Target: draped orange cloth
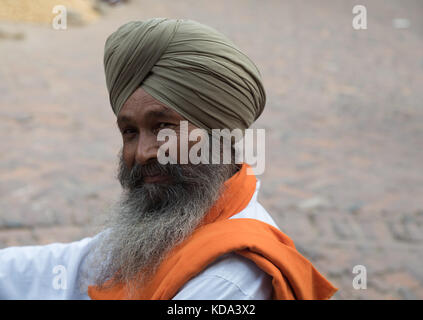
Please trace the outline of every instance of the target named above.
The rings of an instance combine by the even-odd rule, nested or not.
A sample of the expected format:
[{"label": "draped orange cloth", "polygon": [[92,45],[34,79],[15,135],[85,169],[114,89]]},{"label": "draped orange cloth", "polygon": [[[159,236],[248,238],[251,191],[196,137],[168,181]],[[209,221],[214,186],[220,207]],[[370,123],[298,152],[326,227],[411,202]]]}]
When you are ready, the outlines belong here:
[{"label": "draped orange cloth", "polygon": [[230,252],[234,252],[253,261],[257,266],[272,277],[273,291],[272,295],[273,299],[305,299],[309,300],[328,299],[338,290],[317,271],[311,263],[297,251],[293,242],[289,237],[276,228],[259,220],[243,218],[233,219],[229,218],[247,207],[256,189],[256,176],[247,174],[248,165],[244,163],[239,171],[225,182],[225,190],[223,194],[213,207],[209,210],[202,223],[193,233],[190,237],[174,248],[159,267],[157,272],[147,284],[138,290],[134,296],[127,297],[125,285],[121,285],[106,289],[93,286],[89,286],[88,293],[92,299],[104,299],[108,300],[121,299],[164,300],[172,299],[183,285],[198,274],[220,256]]}]

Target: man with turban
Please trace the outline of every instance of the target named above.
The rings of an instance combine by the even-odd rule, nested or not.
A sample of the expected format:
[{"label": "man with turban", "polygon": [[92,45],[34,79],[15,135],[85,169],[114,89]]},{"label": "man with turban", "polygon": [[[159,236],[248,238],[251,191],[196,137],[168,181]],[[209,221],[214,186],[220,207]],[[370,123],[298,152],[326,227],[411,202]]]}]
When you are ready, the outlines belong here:
[{"label": "man with turban", "polygon": [[[145,21],[129,22],[110,35],[105,44],[104,63],[109,98],[123,140],[118,177],[123,189],[122,197],[115,205],[104,231],[94,237],[68,244],[2,249],[0,253],[0,297],[24,298],[117,299],[329,299],[336,290],[296,249],[291,239],[279,230],[272,218],[257,200],[259,183],[246,163],[236,164],[233,157],[231,163],[178,163],[182,155],[178,153],[176,164],[163,164],[158,161],[158,152],[162,144],[157,137],[162,129],[171,129],[176,135],[178,145],[182,144],[182,123],[187,120],[189,132],[202,128],[212,139],[212,129],[246,130],[262,113],[266,101],[260,74],[254,63],[227,38],[212,28],[191,20],[156,18]],[[66,268],[66,290],[51,290],[51,271],[57,264]],[[13,267],[21,268],[12,280],[4,278],[3,274],[10,274]],[[193,148],[194,143],[190,141],[187,149]],[[63,282],[56,281],[56,286],[63,286]],[[29,273],[33,281],[26,281]]]}]

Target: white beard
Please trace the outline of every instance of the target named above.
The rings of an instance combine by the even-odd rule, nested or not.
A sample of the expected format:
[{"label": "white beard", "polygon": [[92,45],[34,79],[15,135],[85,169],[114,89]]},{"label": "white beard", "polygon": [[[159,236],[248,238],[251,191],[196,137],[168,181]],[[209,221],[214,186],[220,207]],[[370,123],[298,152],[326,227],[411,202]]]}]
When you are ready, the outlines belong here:
[{"label": "white beard", "polygon": [[[223,184],[236,170],[236,165],[210,165],[187,165],[183,171],[189,178],[179,183],[159,184],[138,184],[133,190],[127,187],[120,200],[116,203],[103,232],[98,237],[88,257],[88,267],[93,277],[81,279],[104,288],[124,283],[129,290],[129,295],[151,278],[169,251],[189,236],[199,224],[223,191]],[[129,177],[128,172],[121,158],[119,178],[125,189],[125,183],[132,180],[134,184],[139,177]],[[106,287],[104,283],[110,281]]]}]

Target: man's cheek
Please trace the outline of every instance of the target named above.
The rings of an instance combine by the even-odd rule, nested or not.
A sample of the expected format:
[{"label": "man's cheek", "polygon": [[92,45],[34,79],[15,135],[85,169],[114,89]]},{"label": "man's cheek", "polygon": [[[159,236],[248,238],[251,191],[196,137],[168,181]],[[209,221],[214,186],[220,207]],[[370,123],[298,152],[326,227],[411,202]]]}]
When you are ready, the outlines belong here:
[{"label": "man's cheek", "polygon": [[131,147],[127,145],[126,146],[124,145],[122,152],[122,157],[124,165],[125,163],[126,168],[130,169],[133,167],[135,160],[135,150],[131,149]]},{"label": "man's cheek", "polygon": [[191,130],[189,136],[189,142],[188,146],[189,152],[189,162],[192,164],[200,164],[198,163],[206,164],[210,164],[210,152],[209,137],[207,131],[199,128],[194,128],[196,129]]},{"label": "man's cheek", "polygon": [[159,147],[157,153],[158,162],[164,165],[169,163],[172,164],[195,164],[202,163],[207,164],[209,160],[209,137],[207,131],[196,127],[184,120],[180,122],[180,126],[174,130],[172,129],[163,129],[159,131],[157,138],[159,142]]},{"label": "man's cheek", "polygon": [[159,145],[157,152],[157,159],[159,163],[163,165],[170,164],[175,164],[179,163],[179,159],[178,152],[180,143],[179,142],[180,138],[178,134],[173,130],[169,129],[163,129],[159,131],[157,138]]}]

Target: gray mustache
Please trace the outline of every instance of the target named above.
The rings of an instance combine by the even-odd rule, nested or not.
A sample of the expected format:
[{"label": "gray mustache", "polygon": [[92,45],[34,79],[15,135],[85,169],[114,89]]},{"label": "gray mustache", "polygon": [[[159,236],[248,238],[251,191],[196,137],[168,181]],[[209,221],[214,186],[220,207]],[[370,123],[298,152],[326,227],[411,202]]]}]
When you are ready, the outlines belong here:
[{"label": "gray mustache", "polygon": [[121,162],[120,170],[118,178],[122,186],[130,190],[140,187],[144,185],[144,178],[146,177],[159,175],[172,177],[173,183],[190,183],[194,182],[192,178],[190,173],[194,168],[189,165],[169,164],[163,165],[156,161],[143,165],[136,163],[130,170]]}]

